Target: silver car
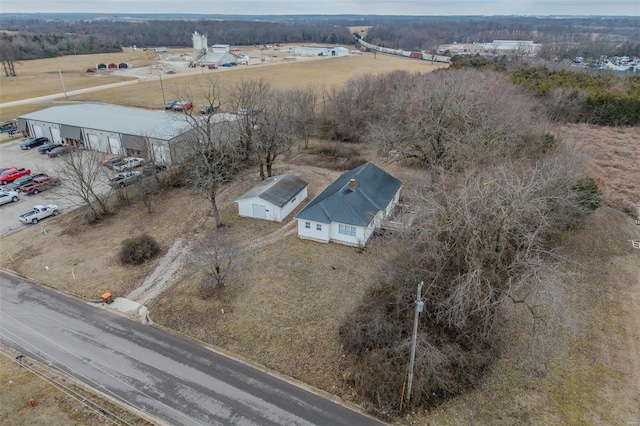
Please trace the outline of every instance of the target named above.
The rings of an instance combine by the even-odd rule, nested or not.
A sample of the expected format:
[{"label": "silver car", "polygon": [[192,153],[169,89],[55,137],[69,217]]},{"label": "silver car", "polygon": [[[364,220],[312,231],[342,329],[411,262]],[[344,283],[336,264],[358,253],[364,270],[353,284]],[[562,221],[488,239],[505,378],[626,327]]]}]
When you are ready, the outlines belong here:
[{"label": "silver car", "polygon": [[14,191],[9,191],[5,192],[4,191],[0,192],[0,205],[6,204],[12,202],[17,202],[19,198],[19,196],[18,192]]}]

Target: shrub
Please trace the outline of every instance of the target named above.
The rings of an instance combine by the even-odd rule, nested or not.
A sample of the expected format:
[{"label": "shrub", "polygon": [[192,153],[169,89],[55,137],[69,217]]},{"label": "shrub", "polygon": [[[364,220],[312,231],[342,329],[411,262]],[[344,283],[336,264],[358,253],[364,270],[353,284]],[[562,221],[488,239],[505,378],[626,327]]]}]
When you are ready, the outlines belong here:
[{"label": "shrub", "polygon": [[143,234],[138,236],[124,240],[120,252],[120,261],[125,264],[134,265],[139,265],[156,256],[160,250],[159,244],[155,240],[155,239],[147,234]]},{"label": "shrub", "polygon": [[593,178],[584,178],[579,180],[573,188],[577,192],[579,205],[588,210],[594,211],[600,206],[602,194]]}]

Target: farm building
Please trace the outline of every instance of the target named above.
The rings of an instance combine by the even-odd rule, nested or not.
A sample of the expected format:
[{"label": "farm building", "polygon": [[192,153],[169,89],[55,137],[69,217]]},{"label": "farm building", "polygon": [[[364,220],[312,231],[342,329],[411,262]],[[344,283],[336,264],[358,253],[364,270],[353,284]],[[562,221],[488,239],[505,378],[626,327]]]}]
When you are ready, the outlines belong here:
[{"label": "farm building", "polygon": [[294,48],[294,54],[297,56],[349,56],[349,49],[342,47],[338,46],[334,47],[320,46],[302,46]]},{"label": "farm building", "polygon": [[326,243],[331,241],[354,246],[364,246],[374,231],[389,215],[393,209],[398,203],[400,190],[402,185],[400,181],[376,166],[369,162],[347,172],[342,175],[304,207],[295,217],[298,221],[298,237]]},{"label": "farm building", "polygon": [[307,196],[307,189],[308,183],[289,173],[268,178],[262,181],[256,186],[234,201],[238,204],[238,211],[240,216],[282,222]]},{"label": "farm building", "polygon": [[[85,104],[75,104],[52,107],[17,117],[19,131],[23,131],[32,136],[39,137],[44,136],[55,142],[63,143],[80,148],[107,153],[148,158],[153,157],[157,163],[170,163],[182,160],[185,155],[184,141],[192,137],[193,128],[185,119],[183,115],[164,111],[156,111],[111,105]],[[224,125],[238,118],[233,114],[216,114],[212,117],[218,125]]]}]

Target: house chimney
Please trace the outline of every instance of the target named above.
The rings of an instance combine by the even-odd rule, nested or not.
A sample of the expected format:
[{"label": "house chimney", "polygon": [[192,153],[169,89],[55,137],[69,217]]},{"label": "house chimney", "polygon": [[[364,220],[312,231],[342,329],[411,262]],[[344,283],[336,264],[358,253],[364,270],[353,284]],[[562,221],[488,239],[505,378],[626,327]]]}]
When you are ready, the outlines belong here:
[{"label": "house chimney", "polygon": [[353,192],[355,192],[356,188],[356,181],[355,179],[351,179],[349,183],[349,189]]}]

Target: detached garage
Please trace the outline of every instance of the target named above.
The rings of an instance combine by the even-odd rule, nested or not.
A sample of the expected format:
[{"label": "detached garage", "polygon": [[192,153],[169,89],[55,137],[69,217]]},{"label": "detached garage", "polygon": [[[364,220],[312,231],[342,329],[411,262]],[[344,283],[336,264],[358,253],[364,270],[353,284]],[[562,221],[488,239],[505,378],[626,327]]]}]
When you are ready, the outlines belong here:
[{"label": "detached garage", "polygon": [[291,174],[287,173],[265,179],[256,186],[235,201],[238,205],[239,216],[282,222],[307,196],[307,189],[308,183]]}]

